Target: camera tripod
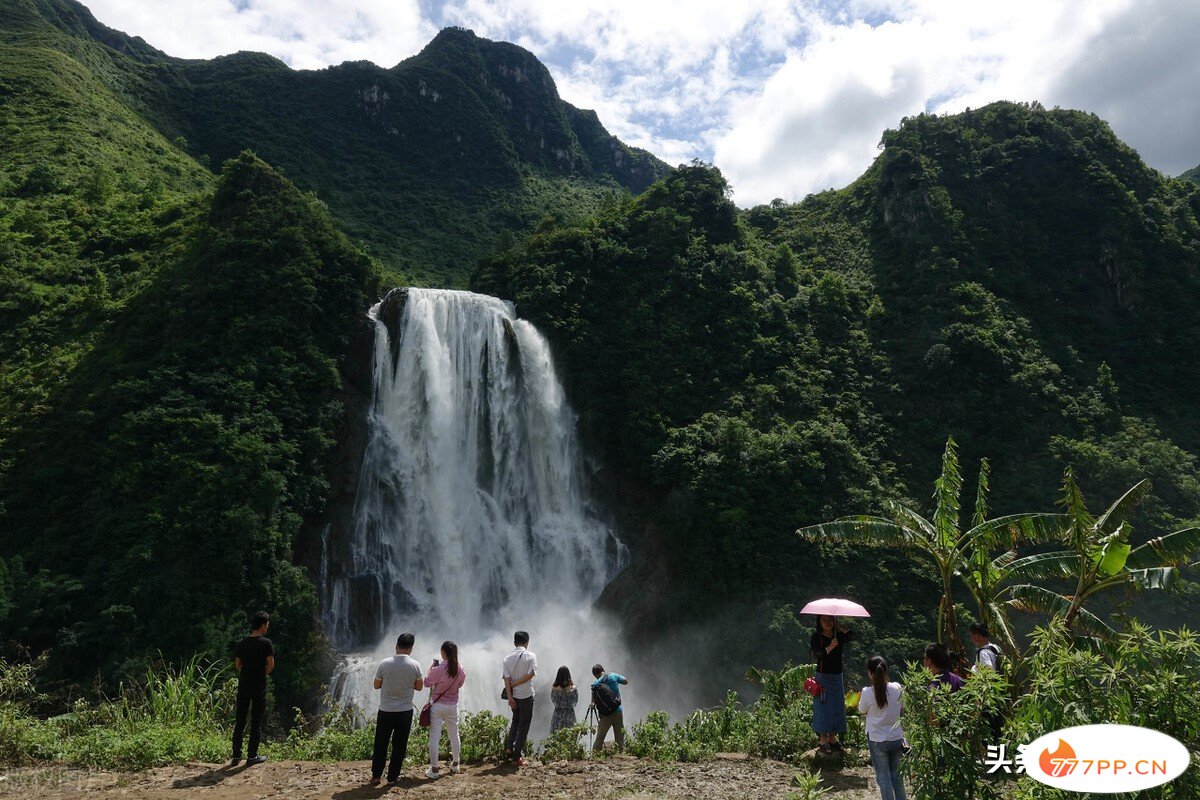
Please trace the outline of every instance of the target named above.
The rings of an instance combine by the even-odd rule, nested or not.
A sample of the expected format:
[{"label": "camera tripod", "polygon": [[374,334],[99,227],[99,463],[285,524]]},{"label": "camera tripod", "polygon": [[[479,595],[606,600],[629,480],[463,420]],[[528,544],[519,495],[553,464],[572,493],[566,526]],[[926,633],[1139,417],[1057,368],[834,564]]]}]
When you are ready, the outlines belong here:
[{"label": "camera tripod", "polygon": [[585,721],[587,725],[589,737],[589,750],[594,750],[594,739],[598,726],[598,712],[594,704],[589,705],[585,715]]}]

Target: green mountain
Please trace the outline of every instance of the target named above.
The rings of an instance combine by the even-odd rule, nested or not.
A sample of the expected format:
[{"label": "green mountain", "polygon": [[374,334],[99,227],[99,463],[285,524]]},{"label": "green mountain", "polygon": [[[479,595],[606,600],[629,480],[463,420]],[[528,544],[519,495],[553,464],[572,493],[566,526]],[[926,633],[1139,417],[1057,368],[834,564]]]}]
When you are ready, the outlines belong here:
[{"label": "green mountain", "polygon": [[[523,50],[447,29],[420,54],[388,70],[364,63],[300,73],[261,53],[185,62],[105,27],[70,0],[12,0],[0,7],[0,640],[49,651],[54,676],[78,682],[118,680],[157,654],[223,653],[254,607],[270,607],[290,653],[277,683],[284,709],[310,702],[325,667],[310,570],[311,527],[340,492],[336,450],[361,434],[363,308],[399,279],[462,285],[510,297],[549,337],[590,451],[604,467],[597,481],[636,550],[634,564],[605,595],[650,647],[677,648],[727,629],[725,654],[753,648],[763,661],[796,657],[794,642],[767,628],[775,612],[822,593],[864,596],[880,613],[862,626],[863,644],[907,660],[926,636],[937,587],[905,556],[799,543],[792,533],[799,526],[899,499],[921,508],[948,433],[962,443],[964,464],[989,456],[996,512],[1051,508],[1063,467],[1073,464],[1089,494],[1104,502],[1144,476],[1156,490],[1136,520],[1139,540],[1200,518],[1197,346],[1200,315],[1200,187],[1155,173],[1092,114],[1005,103],[950,117],[915,116],[885,134],[882,154],[850,188],[739,212],[717,171],[699,164],[674,170],[608,136],[593,114],[562,104],[545,69]],[[1154,612],[1197,623],[1195,588]]]},{"label": "green mountain", "polygon": [[421,53],[387,69],[362,61],[315,71],[296,71],[268,54],[242,52],[206,61],[175,60],[137,39],[106,28],[74,0],[17,0],[0,19],[0,41],[48,46],[72,56],[90,68],[126,104],[202,163],[217,165],[249,148],[304,189],[316,192],[347,233],[368,246],[396,282],[462,286],[479,258],[493,252],[504,231],[527,231],[544,217],[581,218],[628,191],[639,192],[666,172],[667,166],[646,152],[628,147],[607,133],[593,112],[576,109],[560,99],[548,70],[531,54],[515,45],[486,41],[463,29],[444,29]]},{"label": "green mountain", "polygon": [[1181,179],[1190,181],[1194,183],[1200,183],[1200,165],[1197,166],[1183,173],[1178,177]]},{"label": "green mountain", "polygon": [[[930,576],[915,574],[909,558],[802,544],[793,530],[844,514],[878,512],[889,498],[923,508],[947,434],[963,444],[963,464],[991,459],[994,509],[1001,513],[1054,508],[1063,467],[1073,465],[1090,494],[1107,502],[1144,476],[1153,479],[1156,495],[1137,522],[1141,540],[1200,519],[1197,359],[1200,289],[1200,189],[1152,171],[1093,114],[1001,103],[952,117],[917,116],[884,135],[884,150],[864,176],[845,189],[738,213],[718,172],[689,166],[587,225],[540,231],[523,248],[490,260],[475,276],[475,287],[506,294],[550,337],[590,445],[609,468],[610,493],[640,535],[640,562],[611,588],[607,597],[653,644],[671,625],[701,619],[727,624],[733,650],[781,640],[765,628],[773,610],[827,593],[863,597],[882,612],[866,626],[889,657],[913,658],[937,598]],[[1200,603],[1170,611],[1195,625]]]},{"label": "green mountain", "polygon": [[666,166],[608,136],[595,116],[561,103],[546,70],[526,51],[446,30],[419,55],[388,71],[365,63],[299,73],[262,54],[240,54],[211,61],[180,61],[98,23],[84,7],[67,0],[15,0],[0,6],[0,573],[0,639],[51,652],[51,675],[77,681],[117,679],[160,651],[170,659],[201,651],[223,654],[251,609],[276,609],[275,627],[294,644],[278,685],[284,708],[310,703],[323,668],[314,589],[303,567],[304,523],[321,512],[329,492],[330,456],[351,419],[366,310],[388,277],[462,284],[479,257],[546,218],[576,220],[651,183]]}]

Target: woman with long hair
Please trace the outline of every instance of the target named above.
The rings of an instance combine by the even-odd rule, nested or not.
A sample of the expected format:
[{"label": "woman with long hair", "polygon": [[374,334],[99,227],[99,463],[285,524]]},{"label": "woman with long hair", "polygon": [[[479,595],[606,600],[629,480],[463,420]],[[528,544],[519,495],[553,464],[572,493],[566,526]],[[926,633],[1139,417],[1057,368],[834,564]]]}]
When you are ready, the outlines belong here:
[{"label": "woman with long hair", "polygon": [[452,760],[450,768],[451,775],[460,772],[460,756],[461,744],[458,726],[459,692],[466,678],[466,672],[458,660],[458,649],[456,643],[448,640],[443,643],[440,650],[441,660],[435,658],[424,680],[425,686],[430,689],[430,737],[429,742],[430,766],[426,773],[427,777],[433,779],[440,777],[438,752],[442,730],[444,725],[450,741]]},{"label": "woman with long hair", "polygon": [[815,679],[822,689],[821,694],[813,699],[813,729],[819,736],[821,753],[830,754],[843,748],[836,735],[846,732],[845,696],[842,658],[844,646],[854,640],[854,632],[839,623],[835,617],[821,614],[810,640],[810,648],[816,663]]},{"label": "woman with long hair", "polygon": [[906,800],[906,795],[900,771],[900,762],[904,747],[904,736],[901,724],[901,717],[904,706],[903,691],[901,684],[888,680],[888,664],[882,656],[876,655],[867,660],[866,669],[871,684],[862,689],[858,705],[859,712],[865,717],[868,748],[882,800]]},{"label": "woman with long hair", "polygon": [[567,666],[561,666],[558,670],[551,692],[551,697],[554,709],[551,721],[550,732],[574,726],[577,722],[575,708],[578,701],[578,692],[572,680],[571,674]]}]

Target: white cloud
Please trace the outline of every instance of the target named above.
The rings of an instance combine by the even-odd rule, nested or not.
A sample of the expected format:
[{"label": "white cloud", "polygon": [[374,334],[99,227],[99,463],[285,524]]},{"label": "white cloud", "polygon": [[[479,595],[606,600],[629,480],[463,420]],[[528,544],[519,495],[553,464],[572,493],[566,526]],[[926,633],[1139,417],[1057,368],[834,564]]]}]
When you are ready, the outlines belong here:
[{"label": "white cloud", "polygon": [[[915,0],[911,2],[858,3],[851,9],[857,18],[808,16],[808,43],[791,51],[785,64],[769,78],[760,91],[734,105],[729,125],[714,143],[714,160],[728,175],[740,204],[764,202],[778,196],[795,201],[810,192],[847,185],[869,165],[883,129],[896,126],[902,117],[926,111],[953,112],[1003,99],[1026,100],[1044,99],[1050,78],[1075,60],[1090,37],[1127,4],[1127,0],[1089,3],[1086,14],[1077,13],[1078,3],[1029,0],[990,4]],[[873,25],[862,20],[873,14],[892,18]]]},{"label": "white cloud", "polygon": [[549,65],[564,98],[578,106],[595,109],[607,128],[630,144],[647,148],[671,163],[712,155],[708,144],[714,130],[725,123],[729,102],[751,91],[765,76],[751,62],[757,59],[782,59],[789,39],[799,32],[799,20],[787,0],[650,0],[573,0],[512,0],[503,4],[485,0],[453,0],[444,9],[445,20],[471,28],[484,37],[503,39],[521,35]]},{"label": "white cloud", "polygon": [[334,3],[323,0],[169,0],[83,0],[100,22],[145,39],[153,46],[174,56],[186,58],[209,58],[242,50],[262,51],[275,55],[297,69],[314,69],[351,60],[370,60],[387,67],[418,51],[437,31],[437,27],[422,16],[417,0],[344,0]]},{"label": "white cloud", "polygon": [[593,110],[613,133],[675,164],[696,157],[713,160],[732,182],[740,204],[789,199],[850,182],[870,164],[883,130],[920,111],[953,112],[1001,99],[1036,100],[1098,111],[1157,167],[1175,173],[1200,160],[1193,133],[1200,127],[1200,50],[1194,44],[1200,23],[1200,4],[1186,0],[800,0],[362,0],[332,3],[320,0],[88,0],[100,21],[138,35],[174,56],[208,57],[243,49],[267,51],[302,69],[364,58],[388,67],[419,50],[443,24],[463,24],[485,37],[513,41],[535,52],[549,67],[565,100]]},{"label": "white cloud", "polygon": [[1080,58],[1054,80],[1047,96],[1051,102],[1093,111],[1110,123],[1117,134],[1136,148],[1147,162],[1173,176],[1200,163],[1200,103],[1197,96],[1200,85],[1200,4],[1192,0],[1147,0],[1125,11],[1088,42]]}]

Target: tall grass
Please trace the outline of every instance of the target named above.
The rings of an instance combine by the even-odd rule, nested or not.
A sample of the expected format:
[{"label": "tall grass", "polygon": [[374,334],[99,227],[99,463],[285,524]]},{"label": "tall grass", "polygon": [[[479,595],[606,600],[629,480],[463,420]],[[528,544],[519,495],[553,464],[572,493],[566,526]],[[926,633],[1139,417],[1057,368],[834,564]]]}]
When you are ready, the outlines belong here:
[{"label": "tall grass", "polygon": [[236,695],[236,680],[232,669],[225,665],[209,663],[196,656],[177,667],[160,660],[148,666],[140,680],[121,687],[118,700],[105,706],[112,709],[114,721],[132,728],[148,724],[188,726],[198,728],[221,728],[227,725],[233,714]]}]

